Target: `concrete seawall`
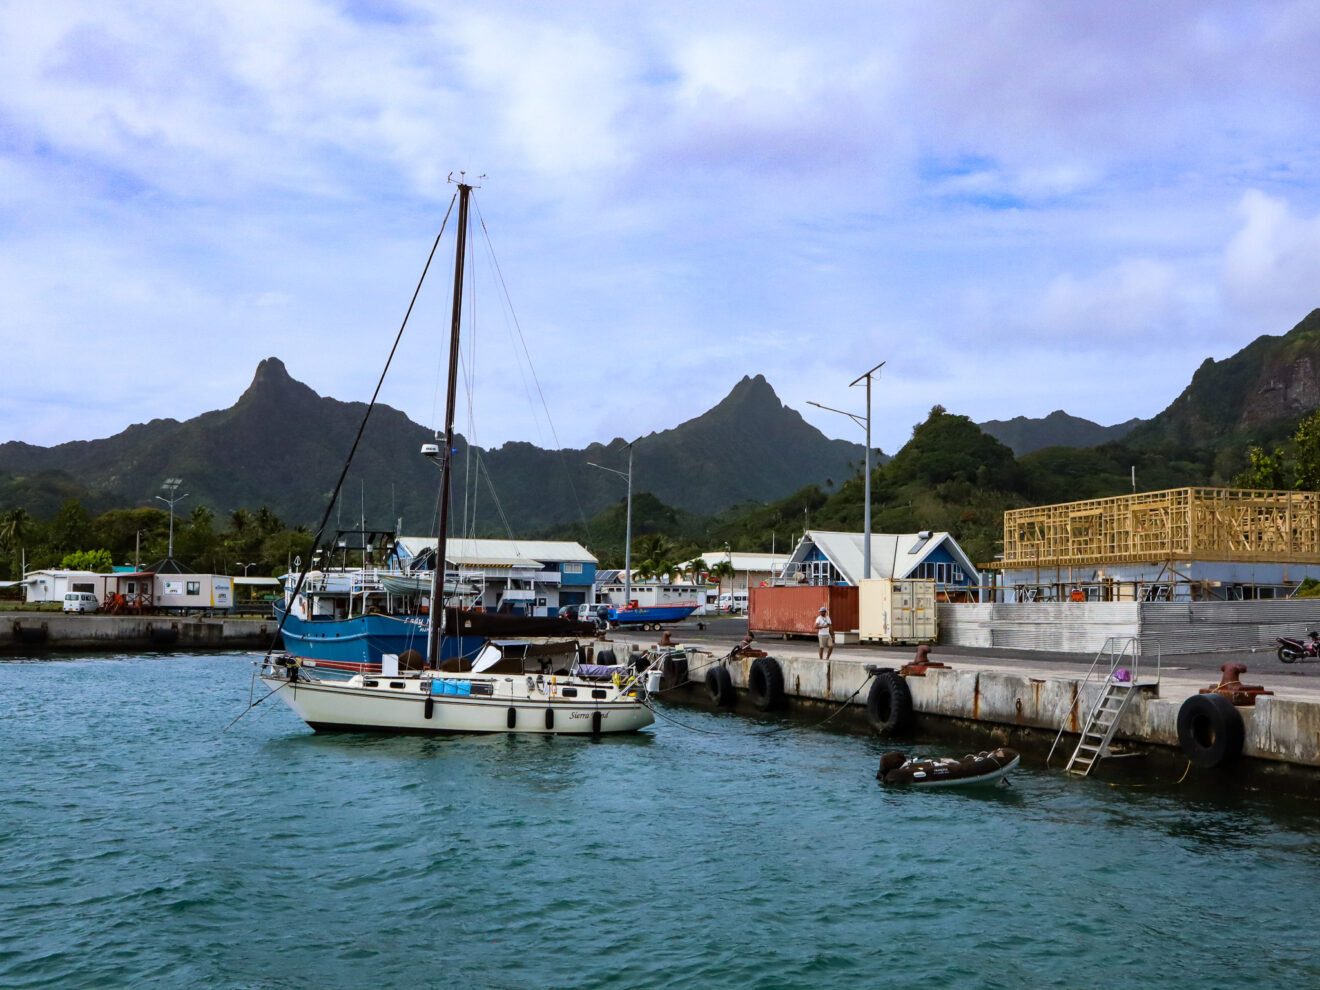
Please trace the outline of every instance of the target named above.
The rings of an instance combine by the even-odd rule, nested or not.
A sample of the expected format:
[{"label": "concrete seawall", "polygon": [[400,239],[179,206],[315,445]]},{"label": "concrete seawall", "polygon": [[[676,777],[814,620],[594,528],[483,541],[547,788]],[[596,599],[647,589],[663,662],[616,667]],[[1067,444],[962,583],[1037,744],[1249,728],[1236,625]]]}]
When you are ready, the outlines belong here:
[{"label": "concrete seawall", "polygon": [[[952,664],[948,669],[931,669],[924,675],[905,678],[918,717],[952,719],[1008,728],[1033,730],[1050,738],[1063,726],[1067,730],[1051,764],[1062,768],[1076,744],[1082,721],[1104,686],[1096,678],[1084,685],[1089,662],[1028,663],[982,655],[964,666],[957,657],[942,652],[939,658]],[[1320,677],[1281,677],[1277,667],[1266,667],[1262,673],[1244,675],[1245,683],[1263,683],[1277,693],[1259,697],[1255,706],[1238,708],[1245,727],[1242,756],[1305,768],[1320,767]],[[851,657],[818,660],[813,649],[791,642],[761,644],[779,662],[789,703],[841,704],[848,702],[863,712],[869,689],[868,665],[898,668],[912,658],[909,652],[850,650]],[[1171,755],[1183,759],[1177,728],[1178,711],[1186,700],[1219,678],[1204,671],[1165,668],[1157,685],[1142,686],[1118,725],[1114,745],[1169,747]],[[728,650],[716,644],[701,643],[704,652],[691,661],[692,689],[700,693],[707,666]],[[734,688],[746,692],[752,659],[725,660]]]},{"label": "concrete seawall", "polygon": [[0,612],[0,651],[10,655],[52,650],[85,649],[93,650],[162,649],[266,649],[278,626],[275,619],[155,615],[137,616],[111,616],[33,612]]}]

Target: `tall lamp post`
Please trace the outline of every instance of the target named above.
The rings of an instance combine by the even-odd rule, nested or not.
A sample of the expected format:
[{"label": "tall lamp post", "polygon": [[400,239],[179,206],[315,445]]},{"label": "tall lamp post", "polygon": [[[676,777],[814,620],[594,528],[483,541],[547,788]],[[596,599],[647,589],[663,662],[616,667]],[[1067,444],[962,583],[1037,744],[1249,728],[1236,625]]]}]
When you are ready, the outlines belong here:
[{"label": "tall lamp post", "polygon": [[157,495],[155,498],[167,503],[170,508],[169,539],[168,548],[168,558],[173,561],[173,535],[174,507],[176,502],[188,497],[187,492],[183,495],[177,495],[177,489],[182,483],[182,479],[176,478],[167,478],[162,485],[162,490],[168,492],[168,496]]},{"label": "tall lamp post", "polygon": [[586,462],[591,466],[617,475],[626,479],[627,484],[625,545],[625,608],[631,603],[631,500],[633,456],[633,443],[626,444],[629,452],[628,471],[624,472],[592,462]]},{"label": "tall lamp post", "polygon": [[871,562],[871,485],[872,463],[871,424],[871,408],[872,378],[877,377],[880,370],[886,362],[882,361],[850,383],[850,387],[855,386],[865,380],[866,386],[866,417],[809,401],[808,404],[849,417],[865,430],[865,471],[863,569],[865,578],[870,579],[872,575]]}]

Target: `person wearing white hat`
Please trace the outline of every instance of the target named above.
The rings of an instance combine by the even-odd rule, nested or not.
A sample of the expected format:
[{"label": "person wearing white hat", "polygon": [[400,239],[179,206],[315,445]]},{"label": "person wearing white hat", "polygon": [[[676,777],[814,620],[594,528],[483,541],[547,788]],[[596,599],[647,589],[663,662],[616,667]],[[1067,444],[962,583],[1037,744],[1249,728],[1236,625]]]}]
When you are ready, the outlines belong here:
[{"label": "person wearing white hat", "polygon": [[815,626],[818,638],[819,649],[818,654],[819,659],[828,660],[832,655],[834,640],[832,632],[832,624],[827,607],[822,606],[815,621]]}]

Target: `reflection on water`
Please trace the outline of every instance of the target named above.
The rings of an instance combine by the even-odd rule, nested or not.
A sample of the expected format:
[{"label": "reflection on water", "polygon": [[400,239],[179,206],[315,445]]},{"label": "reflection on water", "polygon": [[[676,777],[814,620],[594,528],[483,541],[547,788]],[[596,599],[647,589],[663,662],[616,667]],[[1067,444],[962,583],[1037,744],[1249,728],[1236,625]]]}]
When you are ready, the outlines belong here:
[{"label": "reflection on water", "polygon": [[[640,735],[596,740],[518,736],[432,738],[365,734],[315,735],[272,700],[222,733],[249,697],[249,658],[235,655],[0,664],[0,742],[9,761],[0,798],[0,852],[6,859],[5,916],[23,921],[0,928],[0,986],[501,987],[1182,986],[1207,967],[1206,946],[1236,942],[1244,931],[1269,931],[1268,950],[1216,955],[1211,985],[1271,987],[1320,985],[1311,919],[1320,818],[1314,805],[1259,794],[1222,794],[1203,788],[1080,780],[1028,767],[1005,789],[930,792],[881,788],[873,778],[886,742],[764,719],[677,709]],[[925,755],[961,755],[961,749],[919,746]]]}]

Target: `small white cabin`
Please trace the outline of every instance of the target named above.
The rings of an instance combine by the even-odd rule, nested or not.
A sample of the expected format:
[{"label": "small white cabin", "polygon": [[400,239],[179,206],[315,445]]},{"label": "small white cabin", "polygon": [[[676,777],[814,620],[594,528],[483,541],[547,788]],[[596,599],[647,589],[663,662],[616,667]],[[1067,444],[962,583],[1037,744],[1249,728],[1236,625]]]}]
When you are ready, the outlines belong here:
[{"label": "small white cabin", "polygon": [[106,591],[106,579],[114,576],[95,572],[58,569],[46,569],[28,572],[19,583],[23,589],[25,602],[32,604],[47,602],[62,602],[67,593],[82,592],[95,595],[98,601],[103,601]]},{"label": "small white cabin", "polygon": [[203,574],[161,573],[155,575],[155,606],[162,609],[229,609],[233,604],[233,578],[227,575]]}]

